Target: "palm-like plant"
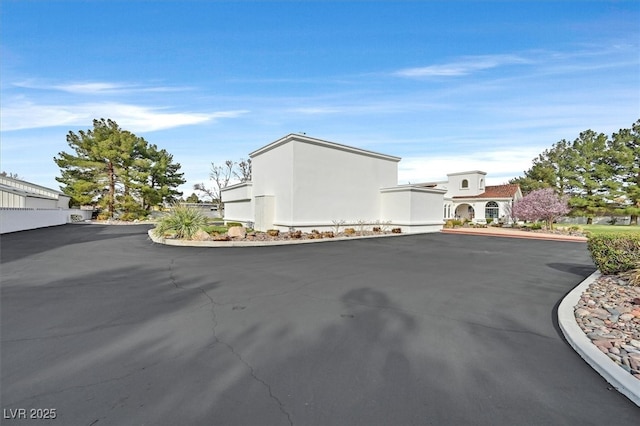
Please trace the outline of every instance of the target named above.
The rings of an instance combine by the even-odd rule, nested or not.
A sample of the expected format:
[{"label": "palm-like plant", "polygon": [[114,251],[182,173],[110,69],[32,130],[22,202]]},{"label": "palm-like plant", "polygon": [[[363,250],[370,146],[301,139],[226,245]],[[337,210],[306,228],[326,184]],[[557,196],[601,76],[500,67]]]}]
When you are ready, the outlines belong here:
[{"label": "palm-like plant", "polygon": [[192,207],[180,205],[174,205],[171,209],[170,213],[160,219],[157,224],[153,232],[160,237],[164,236],[166,233],[171,232],[175,233],[175,238],[182,239],[192,239],[195,233],[206,225],[206,217],[197,209]]}]

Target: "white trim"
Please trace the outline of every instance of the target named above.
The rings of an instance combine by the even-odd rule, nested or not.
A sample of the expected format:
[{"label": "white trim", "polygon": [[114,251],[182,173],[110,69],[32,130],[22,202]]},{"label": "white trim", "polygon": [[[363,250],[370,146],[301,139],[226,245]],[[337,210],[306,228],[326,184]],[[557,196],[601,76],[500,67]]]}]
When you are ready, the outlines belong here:
[{"label": "white trim", "polygon": [[486,177],[487,172],[476,170],[471,171],[460,172],[450,173],[446,175],[448,176],[464,175],[469,174],[478,174],[485,175]]},{"label": "white trim", "polygon": [[327,141],[297,134],[290,134],[250,153],[248,157],[253,158],[278,147],[287,143],[295,141],[328,148],[376,158],[389,161],[398,162],[402,159],[398,157],[375,152]]},{"label": "white trim", "polygon": [[398,186],[383,188],[379,189],[381,193],[402,192],[416,192],[425,193],[442,194],[446,193],[446,190],[440,189],[420,187],[411,185],[413,186]]}]

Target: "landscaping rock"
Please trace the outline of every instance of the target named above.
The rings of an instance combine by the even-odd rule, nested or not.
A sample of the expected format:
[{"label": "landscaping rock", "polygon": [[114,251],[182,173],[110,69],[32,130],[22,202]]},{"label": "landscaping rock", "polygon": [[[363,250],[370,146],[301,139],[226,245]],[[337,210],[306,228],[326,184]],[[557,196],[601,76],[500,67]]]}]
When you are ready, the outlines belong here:
[{"label": "landscaping rock", "polygon": [[245,227],[237,226],[233,226],[228,229],[227,235],[232,238],[245,238],[247,234],[246,229]]},{"label": "landscaping rock", "polygon": [[211,236],[206,232],[202,230],[199,230],[193,235],[192,240],[197,241],[207,241],[211,240]]},{"label": "landscaping rock", "polygon": [[615,363],[634,377],[639,378],[638,371],[640,364],[640,319],[636,314],[637,308],[632,301],[637,295],[638,289],[621,282],[619,276],[602,275],[583,293],[574,310],[577,323],[599,351],[605,354]]}]

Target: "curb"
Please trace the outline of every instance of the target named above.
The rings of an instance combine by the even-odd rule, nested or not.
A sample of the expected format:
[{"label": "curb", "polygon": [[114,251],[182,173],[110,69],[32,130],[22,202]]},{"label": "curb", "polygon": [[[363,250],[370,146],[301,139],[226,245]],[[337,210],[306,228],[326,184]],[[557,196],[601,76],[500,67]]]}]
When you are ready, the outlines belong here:
[{"label": "curb", "polygon": [[363,239],[382,238],[410,236],[419,234],[389,234],[345,237],[299,240],[260,241],[204,241],[182,240],[169,239],[158,237],[153,234],[153,229],[149,229],[148,234],[149,238],[155,243],[171,246],[192,247],[251,247],[276,246],[306,244],[332,242],[358,240]]},{"label": "curb", "polygon": [[575,242],[583,243],[588,241],[586,237],[571,236],[566,236],[554,234],[532,233],[527,233],[523,232],[520,234],[500,232],[480,231],[470,230],[444,229],[440,232],[450,234],[473,235],[486,236],[512,238],[531,239],[552,241]]},{"label": "curb", "polygon": [[567,341],[578,354],[598,373],[619,392],[624,395],[640,407],[640,381],[621,368],[593,345],[590,340],[576,322],[573,309],[588,286],[600,277],[601,273],[597,270],[565,296],[558,308],[558,323]]}]

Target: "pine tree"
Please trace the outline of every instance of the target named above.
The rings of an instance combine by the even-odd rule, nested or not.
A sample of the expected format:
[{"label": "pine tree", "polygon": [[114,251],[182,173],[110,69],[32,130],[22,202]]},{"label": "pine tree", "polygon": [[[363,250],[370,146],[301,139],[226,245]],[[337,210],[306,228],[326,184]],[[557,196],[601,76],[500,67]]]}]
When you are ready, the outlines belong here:
[{"label": "pine tree", "polygon": [[155,145],[150,145],[142,138],[122,129],[113,120],[95,119],[91,130],[67,133],[67,142],[75,154],[60,152],[54,160],[61,170],[61,176],[55,179],[63,184],[62,191],[71,196],[75,204],[96,205],[102,207],[110,218],[119,210],[123,219],[133,219],[145,214],[152,205],[173,200],[176,195],[182,195],[174,189],[185,182],[179,172],[180,164],[173,163],[173,157],[164,150],[158,150]]},{"label": "pine tree", "polygon": [[640,214],[640,119],[632,125],[631,129],[622,129],[617,133],[613,133],[612,140],[613,165],[618,184],[616,193],[621,207],[620,213],[631,215],[631,224],[638,225],[638,218]]}]

